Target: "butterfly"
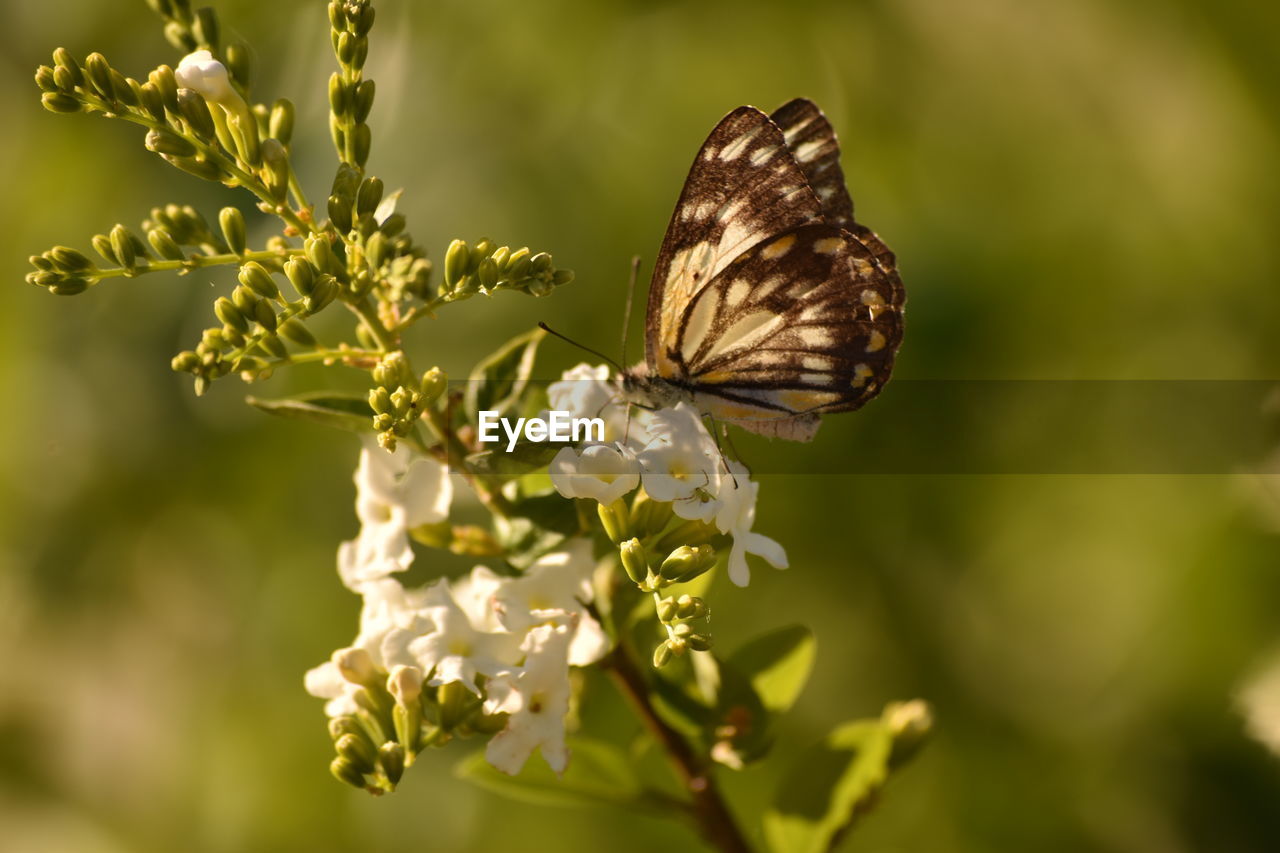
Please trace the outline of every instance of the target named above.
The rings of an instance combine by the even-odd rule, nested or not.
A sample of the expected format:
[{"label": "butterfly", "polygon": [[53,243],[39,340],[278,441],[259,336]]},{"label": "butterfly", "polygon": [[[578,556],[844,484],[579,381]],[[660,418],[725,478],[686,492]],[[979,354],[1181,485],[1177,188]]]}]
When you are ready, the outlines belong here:
[{"label": "butterfly", "polygon": [[812,440],[823,414],[857,409],[874,397],[888,381],[902,336],[905,294],[894,255],[872,231],[855,221],[839,160],[839,146],[831,124],[812,101],[795,98],[770,115],[747,105],[734,110],[719,122],[698,151],[672,216],[651,279],[645,322],[645,361],[623,372],[622,388],[629,397],[664,407],[685,399],[716,420],[733,423],[758,434],[800,441]]}]

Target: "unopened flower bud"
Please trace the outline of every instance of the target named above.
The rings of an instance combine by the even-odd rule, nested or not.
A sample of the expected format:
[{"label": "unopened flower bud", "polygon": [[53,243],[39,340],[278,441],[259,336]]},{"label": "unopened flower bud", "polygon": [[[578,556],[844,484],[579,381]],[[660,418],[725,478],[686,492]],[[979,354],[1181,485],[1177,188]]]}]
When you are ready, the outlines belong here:
[{"label": "unopened flower bud", "polygon": [[372,773],[375,769],[377,758],[377,752],[370,741],[365,737],[349,733],[341,736],[335,742],[335,749],[340,757],[344,758],[362,773]]},{"label": "unopened flower bud", "polygon": [[649,570],[646,554],[642,544],[638,538],[632,538],[621,543],[619,547],[622,565],[629,579],[637,585],[644,585],[647,581]]},{"label": "unopened flower bud", "polygon": [[270,273],[259,263],[255,261],[249,261],[240,268],[238,279],[242,285],[249,288],[255,293],[267,299],[274,299],[280,296],[279,289]]},{"label": "unopened flower bud", "polygon": [[378,749],[378,763],[388,780],[394,785],[398,783],[402,777],[406,764],[406,756],[405,749],[399,742],[387,741]]},{"label": "unopened flower bud", "polygon": [[174,71],[174,76],[178,87],[191,90],[207,101],[224,105],[244,104],[242,100],[231,84],[226,67],[211,55],[210,50],[197,50],[184,57]]},{"label": "unopened flower bud", "polygon": [[663,579],[673,582],[683,582],[695,578],[711,568],[715,562],[715,550],[709,545],[692,546],[682,545],[674,550],[663,562],[659,572]]},{"label": "unopened flower bud", "polygon": [[310,295],[313,289],[315,278],[315,268],[304,258],[295,256],[286,261],[284,268],[285,274],[299,295],[305,297]]},{"label": "unopened flower bud", "polygon": [[242,212],[237,208],[230,205],[221,209],[219,213],[219,222],[225,241],[233,254],[242,255],[246,247],[246,225]]},{"label": "unopened flower bud", "polygon": [[337,757],[330,763],[330,773],[340,781],[360,789],[365,788],[364,774],[348,760],[342,757]]},{"label": "unopened flower bud", "polygon": [[455,287],[466,273],[470,260],[469,248],[465,241],[454,239],[448,248],[445,258],[444,273],[445,283],[451,288]]},{"label": "unopened flower bud", "polygon": [[376,684],[379,680],[376,667],[371,656],[364,649],[353,647],[338,650],[334,652],[331,659],[344,679],[354,684],[365,686]]},{"label": "unopened flower bud", "polygon": [[671,661],[673,654],[671,646],[668,641],[664,641],[655,648],[653,658],[653,666],[656,668],[661,668]]},{"label": "unopened flower bud", "polygon": [[421,392],[423,397],[424,405],[433,402],[443,394],[447,387],[447,375],[437,366],[428,370],[423,374],[421,382]]}]

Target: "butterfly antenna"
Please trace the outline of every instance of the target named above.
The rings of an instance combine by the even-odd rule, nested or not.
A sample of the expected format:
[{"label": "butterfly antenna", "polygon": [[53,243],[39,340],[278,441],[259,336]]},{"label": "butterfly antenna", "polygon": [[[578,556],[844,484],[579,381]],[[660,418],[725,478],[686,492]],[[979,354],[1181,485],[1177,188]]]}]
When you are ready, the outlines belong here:
[{"label": "butterfly antenna", "polygon": [[582,344],[552,329],[544,322],[538,321],[538,327],[554,336],[563,340],[571,345],[595,356],[603,360],[616,368],[620,373],[625,372],[623,368],[617,361],[598,351]]},{"label": "butterfly antenna", "polygon": [[641,263],[641,258],[637,255],[632,258],[624,312],[624,317],[622,333],[622,362],[627,362],[627,344],[629,339],[630,321],[636,284]]}]

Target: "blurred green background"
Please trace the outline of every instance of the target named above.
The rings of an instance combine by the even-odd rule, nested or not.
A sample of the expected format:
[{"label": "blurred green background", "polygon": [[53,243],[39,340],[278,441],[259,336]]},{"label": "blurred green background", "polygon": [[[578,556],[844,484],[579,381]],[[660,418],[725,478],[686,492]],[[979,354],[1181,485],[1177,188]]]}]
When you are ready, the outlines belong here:
[{"label": "blurred green background", "polygon": [[[1259,2],[969,1],[781,3],[554,0],[539,3],[382,1],[368,71],[379,83],[372,172],[403,188],[410,228],[439,260],[450,238],[489,236],[550,251],[579,278],[548,300],[471,300],[421,328],[420,352],[458,377],[482,354],[539,319],[616,353],[629,257],[653,258],[692,155],[716,119],[741,102],[769,109],[798,94],[815,98],[837,126],[857,211],[898,252],[909,293],[908,330],[896,376],[905,379],[1270,379],[1279,363],[1280,71],[1274,43],[1280,12]],[[353,637],[358,601],[336,582],[336,541],[351,534],[355,439],[251,412],[230,379],[198,402],[167,361],[197,340],[222,275],[119,280],[66,300],[22,283],[28,254],[142,220],[155,203],[242,204],[262,239],[270,226],[241,196],[179,174],[145,151],[135,127],[42,111],[30,73],[59,44],[81,57],[96,49],[132,76],[176,59],[143,3],[6,2],[0,40],[3,187],[0,313],[0,707],[0,849],[17,851],[506,850],[694,849],[684,828],[625,813],[556,811],[511,804],[451,779],[450,767],[471,745],[425,757],[394,796],[374,799],[333,782],[320,702],[303,694],[301,673]],[[1238,475],[1216,476],[769,476],[762,487],[758,529],[785,542],[793,567],[785,574],[758,567],[750,589],[716,588],[716,639],[730,648],[761,629],[804,620],[820,638],[817,671],[780,741],[776,762],[845,719],[876,713],[886,700],[924,696],[936,705],[938,736],[844,847],[872,851],[1267,851],[1280,841],[1280,764],[1245,734],[1237,692],[1280,639],[1277,516]],[[313,199],[323,197],[333,170],[323,95],[332,64],[322,3],[218,3],[225,28],[256,47],[257,96],[297,101],[299,166]],[[846,464],[875,405],[828,421],[815,447]],[[777,773],[767,765],[727,780],[736,804],[753,821]],[[602,684],[587,694],[599,726],[625,733],[618,702]],[[272,379],[269,394],[335,381],[314,369]],[[548,375],[579,360],[567,347],[546,346]],[[767,449],[778,471],[793,447]]]}]

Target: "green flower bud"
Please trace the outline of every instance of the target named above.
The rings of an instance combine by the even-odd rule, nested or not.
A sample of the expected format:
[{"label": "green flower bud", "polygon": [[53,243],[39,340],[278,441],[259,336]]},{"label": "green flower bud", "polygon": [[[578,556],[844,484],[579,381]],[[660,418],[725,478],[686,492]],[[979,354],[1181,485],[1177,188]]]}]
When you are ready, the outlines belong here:
[{"label": "green flower bud", "polygon": [[622,564],[627,575],[632,582],[638,585],[646,585],[649,573],[647,557],[641,541],[637,538],[632,538],[621,543],[619,547]]},{"label": "green flower bud", "polygon": [[339,72],[332,72],[329,82],[328,94],[331,112],[336,116],[345,116],[349,109],[349,101],[348,88]]},{"label": "green flower bud", "polygon": [[42,105],[49,111],[57,113],[76,113],[82,109],[82,104],[78,99],[70,95],[59,92],[47,92],[41,96]]},{"label": "green flower bud", "polygon": [[340,757],[334,759],[330,765],[330,773],[340,781],[359,789],[365,789],[364,774],[345,758]]},{"label": "green flower bud", "polygon": [[28,258],[29,263],[33,265],[37,270],[44,271],[53,271],[54,265],[51,258],[44,255],[33,255]]},{"label": "green flower bud", "polygon": [[91,244],[101,257],[110,264],[120,266],[122,265],[113,248],[111,238],[106,235],[98,234],[91,237]]},{"label": "green flower bud", "polygon": [[674,550],[662,563],[659,572],[663,579],[670,582],[684,582],[695,578],[710,569],[715,564],[715,550],[709,545],[692,546],[682,545]]},{"label": "green flower bud", "polygon": [[177,95],[178,111],[196,136],[206,140],[213,139],[216,135],[216,128],[207,104],[204,98],[194,90],[186,88],[180,88]]},{"label": "green flower bud", "polygon": [[340,736],[335,742],[335,748],[339,756],[343,757],[364,773],[370,773],[374,771],[377,759],[377,753],[369,738],[349,733]]},{"label": "green flower bud", "polygon": [[328,237],[321,234],[315,234],[307,238],[305,245],[305,255],[317,271],[327,271],[332,269],[336,263]]},{"label": "green flower bud", "polygon": [[125,76],[115,69],[111,69],[112,86],[119,101],[129,106],[138,106],[140,102],[137,89],[133,88],[139,84]]},{"label": "green flower bud", "polygon": [[169,155],[162,155],[164,159],[179,169],[204,180],[216,182],[224,182],[229,176],[219,167],[210,161],[197,159],[176,157]]},{"label": "green flower bud", "polygon": [[370,113],[374,101],[375,91],[375,84],[373,80],[367,79],[360,82],[355,91],[353,101],[353,118],[355,122],[362,123],[366,121]]},{"label": "green flower bud", "polygon": [[470,260],[469,248],[466,242],[461,240],[453,240],[448,248],[445,256],[444,275],[446,285],[454,289],[467,270]]},{"label": "green flower bud", "polygon": [[149,114],[158,122],[166,122],[166,112],[163,98],[158,88],[151,81],[141,85],[140,92],[140,99]]},{"label": "green flower bud", "polygon": [[270,273],[259,263],[255,261],[249,261],[241,267],[238,276],[240,283],[262,297],[269,299],[277,299],[280,295],[279,289]]},{"label": "green flower bud", "polygon": [[111,72],[112,70],[106,58],[100,53],[94,52],[87,57],[85,63],[86,76],[92,88],[104,99],[111,104],[116,98]]},{"label": "green flower bud", "polygon": [[314,285],[316,272],[314,267],[305,258],[294,256],[285,262],[284,268],[285,274],[299,295],[305,297],[311,295]]},{"label": "green flower bud", "polygon": [[124,225],[118,224],[112,230],[110,236],[112,249],[121,266],[127,269],[134,269],[136,262],[136,255],[135,244],[129,231]]},{"label": "green flower bud", "polygon": [[619,544],[626,538],[627,528],[627,514],[626,505],[621,499],[611,505],[597,504],[597,513],[606,534],[614,544]]},{"label": "green flower bud", "polygon": [[184,351],[175,356],[171,361],[171,368],[176,372],[191,372],[198,368],[200,364],[199,356],[193,351]]},{"label": "green flower bud", "polygon": [[55,49],[52,55],[54,63],[57,68],[65,71],[70,77],[74,86],[80,86],[85,80],[79,63],[67,49],[60,47]]},{"label": "green flower bud", "polygon": [[173,69],[167,65],[162,65],[149,73],[148,80],[158,91],[165,109],[173,113],[179,113],[178,96],[178,89]]},{"label": "green flower bud", "polygon": [[77,84],[76,77],[67,69],[60,66],[53,69],[53,82],[56,90],[65,94],[73,95]]},{"label": "green flower bud", "polygon": [[[230,205],[221,209],[219,213],[219,223],[225,242],[233,254],[243,255],[246,248],[246,225],[243,213],[237,208]],[[264,296],[273,297],[268,293],[263,293]]]},{"label": "green flower bud", "polygon": [[231,77],[243,88],[247,89],[250,83],[251,65],[251,56],[247,46],[242,43],[235,43],[228,46],[224,52],[224,63]]},{"label": "green flower bud", "polygon": [[84,279],[76,277],[66,277],[57,283],[49,286],[49,291],[56,295],[65,296],[76,295],[84,292],[89,286],[89,282]]},{"label": "green flower bud", "polygon": [[351,205],[348,201],[337,195],[330,195],[327,204],[327,208],[330,219],[337,230],[344,233],[349,232],[352,228]]},{"label": "green flower bud", "polygon": [[705,617],[708,611],[707,606],[701,598],[686,595],[679,596],[675,603],[675,615],[681,619],[699,619]]},{"label": "green flower bud", "polygon": [[457,682],[451,682],[440,686],[437,692],[439,708],[439,724],[445,731],[452,731],[463,721],[469,700],[470,693],[465,686]]},{"label": "green flower bud", "polygon": [[198,44],[215,52],[219,46],[220,30],[215,10],[209,7],[202,7],[196,11],[192,29],[192,33]]},{"label": "green flower bud", "polygon": [[168,130],[156,128],[149,131],[146,135],[144,142],[145,147],[152,152],[177,157],[192,157],[197,153],[197,149],[187,140]]},{"label": "green flower bud", "polygon": [[295,122],[295,107],[290,100],[281,97],[273,104],[268,123],[269,136],[277,139],[287,146],[291,140]]},{"label": "green flower bud", "polygon": [[552,283],[556,286],[560,286],[571,282],[574,278],[574,274],[572,270],[564,269],[557,269],[553,276]]},{"label": "green flower bud", "polygon": [[286,358],[288,354],[283,342],[274,334],[274,328],[275,314],[271,312],[271,325],[267,324],[261,316],[263,307],[271,308],[266,302],[260,302],[258,309],[258,319],[268,333],[261,337],[259,343],[275,358]]},{"label": "green flower bud", "polygon": [[676,617],[676,603],[674,599],[668,597],[660,600],[656,605],[656,611],[659,621],[665,623],[671,623]]},{"label": "green flower bud", "polygon": [[157,255],[166,260],[185,260],[186,256],[182,249],[173,239],[169,232],[160,228],[156,228],[147,231],[147,240]]},{"label": "green flower bud", "polygon": [[357,216],[362,217],[371,216],[382,200],[384,189],[383,182],[378,177],[369,177],[360,185],[357,195]]},{"label": "green flower bud", "polygon": [[653,667],[660,669],[670,662],[673,654],[671,646],[668,641],[664,641],[655,648],[653,656]]},{"label": "green flower bud", "polygon": [[534,275],[539,275],[551,271],[553,265],[551,255],[545,252],[541,252],[531,257],[530,263],[530,273]]},{"label": "green flower bud", "polygon": [[[260,139],[257,121],[255,117],[247,113],[233,113],[228,118],[228,126],[235,144],[236,150],[241,161],[252,167],[257,167],[265,159],[265,147]],[[282,153],[284,147],[276,140],[276,143]]]},{"label": "green flower bud", "polygon": [[53,262],[63,272],[80,272],[92,268],[93,264],[89,258],[77,250],[66,246],[56,246],[49,252]]},{"label": "green flower bud", "polygon": [[344,163],[337,168],[331,192],[348,203],[348,205],[353,204],[362,179],[361,173],[348,164]]},{"label": "green flower bud", "polygon": [[54,69],[50,66],[42,65],[37,68],[35,75],[36,85],[40,88],[42,92],[50,92],[57,91],[59,87],[56,81]]},{"label": "green flower bud", "polygon": [[363,167],[367,162],[371,148],[371,132],[368,124],[357,124],[353,130],[352,155],[355,162]]},{"label": "green flower bud", "polygon": [[[350,32],[342,32],[338,36],[335,52],[340,62],[344,65],[349,66],[353,64],[357,39]],[[342,111],[335,109],[334,113],[339,113]]]},{"label": "green flower bud", "polygon": [[[271,303],[264,299],[257,301],[254,307],[253,317],[265,330],[273,335],[277,331],[278,325],[278,319],[274,309]],[[283,355],[283,347],[280,347],[281,351],[280,353],[273,352],[273,355]]]},{"label": "green flower bud", "polygon": [[380,231],[376,231],[365,241],[364,250],[366,258],[371,266],[376,269],[381,267],[385,259],[387,247],[385,235]]},{"label": "green flower bud", "polygon": [[487,257],[480,261],[478,269],[477,276],[483,289],[487,291],[493,289],[498,283],[498,272],[497,265],[492,257]]},{"label": "green flower bud", "polygon": [[689,648],[695,651],[709,651],[713,645],[712,638],[708,635],[704,634],[694,633],[685,638]]},{"label": "green flower bud", "polygon": [[400,743],[388,741],[379,748],[378,755],[378,762],[388,780],[394,785],[398,783],[402,777],[406,764],[406,756],[405,749]]},{"label": "green flower bud", "polygon": [[269,138],[261,143],[261,157],[267,172],[267,183],[277,201],[283,201],[287,195],[290,170],[288,154],[284,146],[279,140]]},{"label": "green flower bud", "polygon": [[346,734],[351,734],[363,736],[364,730],[356,717],[349,715],[343,715],[329,720],[328,729],[331,739],[336,741]]},{"label": "green flower bud", "polygon": [[252,317],[255,312],[256,306],[260,300],[252,290],[242,285],[234,289],[231,296],[231,300],[238,310],[248,317]]},{"label": "green flower bud", "polygon": [[305,300],[307,311],[313,314],[318,312],[331,303],[338,294],[339,290],[338,282],[330,275],[324,274],[317,278],[312,293]]},{"label": "green flower bud", "polygon": [[376,414],[393,414],[395,409],[391,396],[388,390],[385,386],[379,386],[369,390],[368,401],[370,406]]},{"label": "green flower bud", "polygon": [[443,394],[447,387],[447,375],[437,366],[430,369],[423,374],[421,382],[421,391],[424,405],[433,402]]},{"label": "green flower bud", "polygon": [[214,302],[214,311],[219,320],[241,333],[247,332],[248,328],[247,320],[231,300],[221,296]]},{"label": "green flower bud", "polygon": [[291,318],[279,326],[279,333],[291,341],[305,347],[315,347],[318,341],[307,328],[304,323],[296,318]]}]

